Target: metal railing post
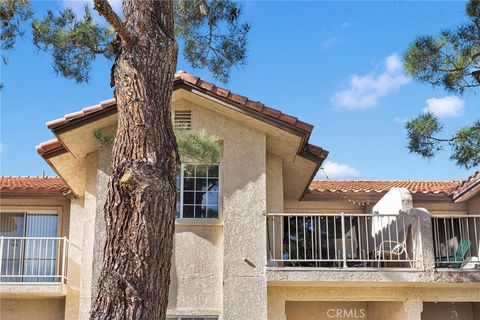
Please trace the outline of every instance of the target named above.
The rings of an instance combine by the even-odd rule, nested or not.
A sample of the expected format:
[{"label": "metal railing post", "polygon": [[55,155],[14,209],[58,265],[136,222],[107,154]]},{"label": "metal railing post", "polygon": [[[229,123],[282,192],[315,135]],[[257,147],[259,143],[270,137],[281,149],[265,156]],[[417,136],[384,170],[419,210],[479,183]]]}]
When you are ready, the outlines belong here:
[{"label": "metal railing post", "polygon": [[347,268],[347,262],[346,247],[346,243],[345,234],[346,236],[345,227],[345,215],[343,211],[341,214],[341,219],[342,237],[342,252],[343,264],[343,268]]},{"label": "metal railing post", "polygon": [[63,241],[62,260],[62,264],[61,279],[62,283],[64,283],[65,277],[65,268],[66,250],[66,237],[62,237]]},{"label": "metal railing post", "polygon": [[0,238],[0,283],[1,281],[1,276],[3,273],[2,269],[3,257],[3,250],[4,238],[2,235]]}]

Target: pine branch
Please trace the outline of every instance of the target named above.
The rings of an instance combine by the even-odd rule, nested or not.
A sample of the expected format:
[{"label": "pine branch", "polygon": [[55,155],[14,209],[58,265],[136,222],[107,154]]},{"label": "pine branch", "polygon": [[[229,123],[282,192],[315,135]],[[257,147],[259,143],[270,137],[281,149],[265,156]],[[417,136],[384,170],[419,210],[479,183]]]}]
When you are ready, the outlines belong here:
[{"label": "pine branch", "polygon": [[133,35],[128,31],[122,21],[114,11],[110,5],[107,0],[94,0],[94,7],[96,11],[106,19],[118,35],[125,41],[127,45],[132,46],[135,42]]}]

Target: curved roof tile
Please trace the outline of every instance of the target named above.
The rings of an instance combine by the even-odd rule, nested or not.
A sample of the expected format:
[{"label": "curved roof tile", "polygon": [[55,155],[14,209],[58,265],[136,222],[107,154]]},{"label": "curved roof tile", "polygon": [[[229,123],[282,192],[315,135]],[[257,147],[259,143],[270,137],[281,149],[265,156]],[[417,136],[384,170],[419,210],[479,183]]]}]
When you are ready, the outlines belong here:
[{"label": "curved roof tile", "polygon": [[42,193],[63,194],[68,191],[68,187],[61,178],[57,177],[28,176],[0,176],[0,192],[23,193]]},{"label": "curved roof tile", "polygon": [[312,192],[343,192],[368,193],[373,192],[380,193],[389,191],[392,188],[406,188],[412,193],[443,193],[451,196],[452,192],[462,183],[459,181],[392,181],[370,180],[325,180],[323,181],[313,181],[310,186],[309,190]]}]

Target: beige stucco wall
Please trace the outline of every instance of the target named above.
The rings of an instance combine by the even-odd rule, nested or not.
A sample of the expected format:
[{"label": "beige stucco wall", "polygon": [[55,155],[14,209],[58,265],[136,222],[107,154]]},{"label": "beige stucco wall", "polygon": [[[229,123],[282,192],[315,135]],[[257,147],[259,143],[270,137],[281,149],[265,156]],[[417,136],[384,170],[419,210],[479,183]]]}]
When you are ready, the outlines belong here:
[{"label": "beige stucco wall", "polygon": [[[354,213],[371,213],[372,207],[377,203],[372,201],[369,205],[355,204],[347,198],[340,197],[337,199],[313,200],[303,201],[297,201],[289,199],[285,199],[285,212],[326,212],[333,213],[337,212]],[[470,207],[467,202],[456,203],[442,202],[419,202],[413,201],[413,207],[427,209],[432,214],[445,214],[449,215],[456,214],[465,214],[471,210],[480,212],[480,199],[475,202],[471,202]]]},{"label": "beige stucco wall", "polygon": [[363,302],[347,301],[349,302],[325,301],[320,302],[316,301],[287,301],[285,306],[286,320],[307,320],[330,319],[368,319],[367,308],[367,303]]},{"label": "beige stucco wall", "polygon": [[371,302],[367,302],[366,306],[368,313],[368,319],[377,320],[404,320],[408,319],[405,313],[403,302],[383,302],[373,301]]},{"label": "beige stucco wall", "polygon": [[97,153],[93,153],[86,156],[86,184],[84,200],[83,223],[82,263],[80,282],[79,313],[79,319],[88,319],[89,312],[91,307],[92,283],[93,250],[95,237],[94,235],[95,229],[96,207],[96,180],[98,155]]},{"label": "beige stucco wall", "polygon": [[80,298],[80,282],[83,269],[82,256],[82,252],[84,232],[83,226],[84,212],[84,199],[71,199],[70,216],[70,229],[69,238],[71,245],[69,249],[68,262],[68,285],[66,286],[65,313],[66,319],[73,320],[78,319],[80,308],[79,310]]},{"label": "beige stucco wall", "polygon": [[267,213],[279,213],[283,212],[284,208],[284,194],[282,158],[274,154],[268,153],[266,156],[266,188],[267,192],[266,196],[267,206]]},{"label": "beige stucco wall", "polygon": [[468,213],[474,215],[480,215],[480,194],[477,194],[477,195],[468,200],[467,205],[468,203]]},{"label": "beige stucco wall", "polygon": [[[336,286],[319,283],[307,283],[303,286],[285,285],[268,286],[268,292],[269,320],[293,320],[328,319],[325,315],[326,308],[330,305],[334,308],[344,306],[349,308],[361,306],[350,302],[365,302],[368,316],[366,319],[377,320],[441,320],[441,318],[421,318],[424,301],[449,302],[480,301],[480,288],[476,286],[460,288],[453,286],[446,287],[436,286],[424,286],[404,287],[400,285],[372,285],[372,283],[357,284],[356,286],[351,286],[346,282],[336,284]],[[307,310],[316,310],[317,318],[311,313]],[[305,303],[312,303],[312,308],[306,308]],[[474,318],[464,318],[468,320],[478,320]],[[426,314],[428,315],[433,311],[429,309]]]},{"label": "beige stucco wall", "polygon": [[14,300],[0,299],[0,320],[61,320],[66,319],[64,316],[65,300],[63,299],[16,299]]},{"label": "beige stucco wall", "polygon": [[453,215],[457,214],[459,215],[466,214],[468,209],[468,204],[465,202],[456,203],[440,202],[437,203],[433,202],[414,202],[414,207],[419,208],[424,208],[428,210],[432,215],[443,215],[441,214],[449,215]]},{"label": "beige stucco wall", "polygon": [[177,222],[174,242],[175,246],[172,262],[170,290],[169,295],[168,314],[187,315],[220,315],[222,312],[222,280],[223,228],[221,224],[183,224]]},{"label": "beige stucco wall", "polygon": [[[221,211],[219,224],[223,224],[223,250],[220,256],[211,255],[208,245],[190,253],[201,259],[208,256],[221,262],[221,267],[213,272],[222,277],[222,282],[218,281],[215,289],[222,293],[213,297],[208,305],[221,306],[222,319],[266,319],[266,283],[264,273],[264,268],[266,260],[266,233],[265,224],[266,202],[266,136],[264,132],[249,127],[206,108],[200,107],[193,102],[183,100],[174,104],[174,108],[192,110],[192,126],[193,130],[207,129],[210,134],[215,134],[223,144],[222,157],[220,165],[221,178],[220,185],[220,193]],[[181,247],[177,249],[180,235],[176,234],[175,265],[177,275],[183,273],[184,263],[178,264]],[[205,307],[195,303],[203,300],[189,300],[192,309]],[[177,295],[181,286],[186,287],[191,286],[191,280],[177,285]],[[190,291],[200,296],[204,293],[208,296],[211,289],[198,292]],[[176,313],[184,312],[177,306]],[[203,272],[197,276],[202,279]],[[189,244],[183,243],[184,249]],[[192,243],[191,248],[197,248]],[[192,235],[191,240],[196,240]]]},{"label": "beige stucco wall", "polygon": [[327,200],[311,201],[300,201],[288,199],[285,199],[284,204],[284,208],[285,212],[300,213],[318,213],[322,212],[329,213],[337,213],[341,212],[350,213],[369,213],[371,208],[370,206],[362,205],[358,204],[354,204],[346,199]]}]

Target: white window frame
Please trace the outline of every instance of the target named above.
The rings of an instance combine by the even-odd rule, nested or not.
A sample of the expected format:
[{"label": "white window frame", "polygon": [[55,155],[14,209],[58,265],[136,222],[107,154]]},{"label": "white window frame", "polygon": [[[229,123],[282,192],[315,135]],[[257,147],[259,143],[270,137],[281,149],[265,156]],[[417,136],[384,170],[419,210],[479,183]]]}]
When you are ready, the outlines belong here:
[{"label": "white window frame", "polygon": [[[217,166],[218,170],[218,175],[217,180],[218,178],[217,207],[217,217],[210,218],[208,217],[203,218],[199,217],[183,217],[184,197],[184,178],[185,166],[190,165],[194,165],[196,166],[204,164],[194,163],[182,163],[180,167],[180,186],[179,195],[180,199],[179,206],[179,216],[175,218],[178,220],[184,220],[207,221],[212,221],[212,220],[216,221],[220,219],[221,205],[221,167],[219,163],[207,165],[208,166]],[[195,173],[195,179],[197,178]]]}]

